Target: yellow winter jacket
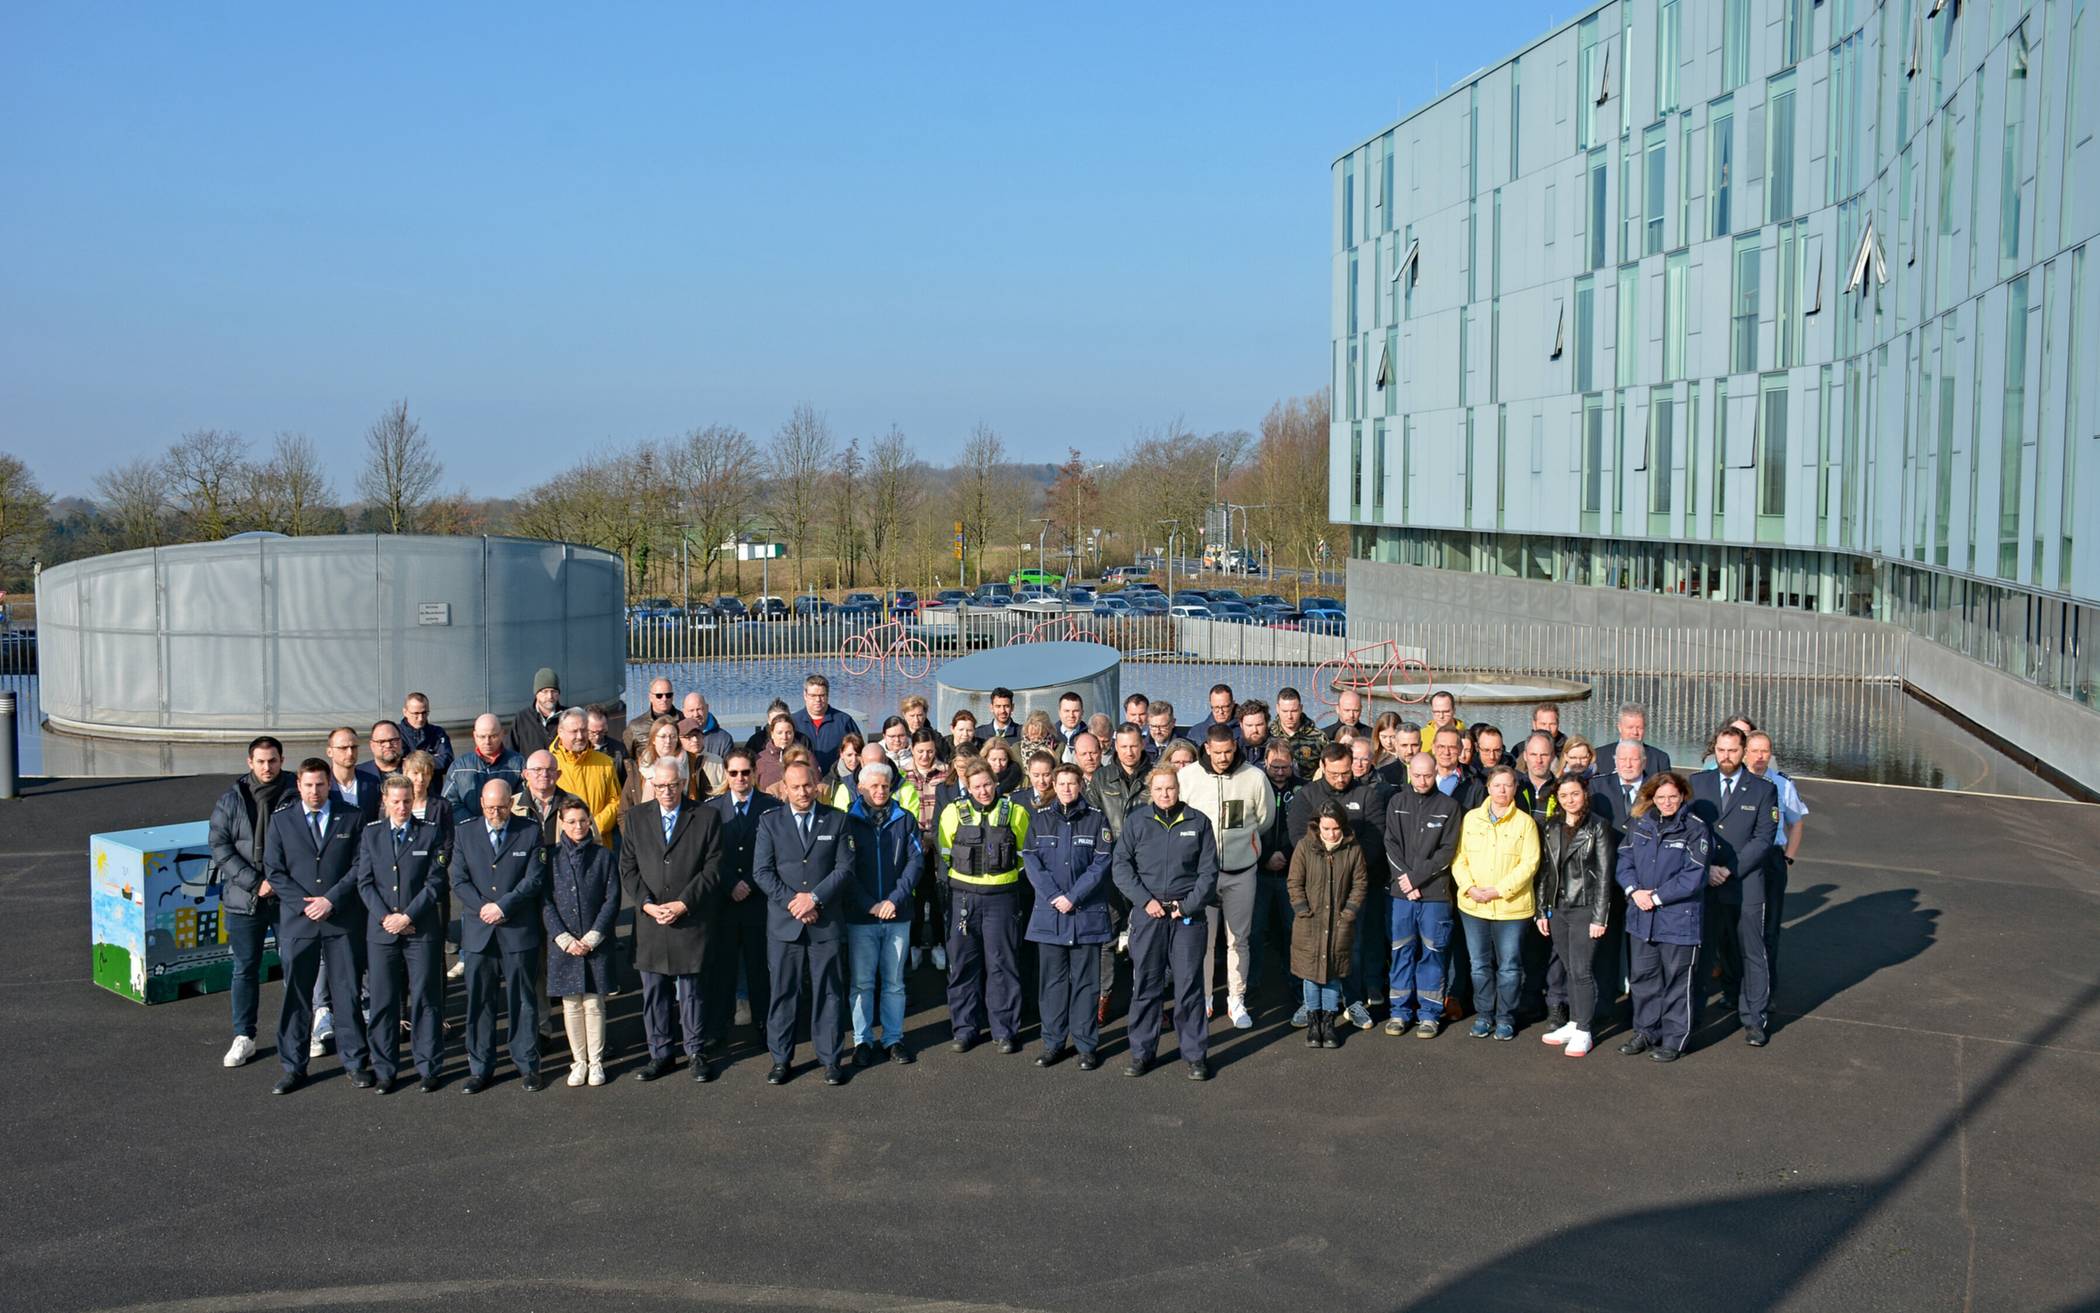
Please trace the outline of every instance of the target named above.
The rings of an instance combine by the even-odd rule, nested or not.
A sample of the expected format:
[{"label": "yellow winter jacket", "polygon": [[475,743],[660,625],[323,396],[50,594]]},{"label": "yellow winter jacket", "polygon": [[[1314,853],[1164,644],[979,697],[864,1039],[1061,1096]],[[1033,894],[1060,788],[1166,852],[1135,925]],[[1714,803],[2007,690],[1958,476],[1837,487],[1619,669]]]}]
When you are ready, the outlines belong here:
[{"label": "yellow winter jacket", "polygon": [[[1491,817],[1490,804],[1484,803],[1464,816],[1457,853],[1451,870],[1456,888],[1454,902],[1459,909],[1478,918],[1501,921],[1531,919],[1534,913],[1533,879],[1540,857],[1539,831],[1529,812],[1513,804],[1499,821]],[[1499,896],[1489,903],[1476,902],[1468,891],[1477,885],[1492,888]]]},{"label": "yellow winter jacket", "polygon": [[609,843],[618,823],[621,799],[617,770],[610,758],[600,752],[587,748],[581,754],[571,754],[557,741],[549,749],[557,768],[557,787],[584,801],[591,811],[601,842]]}]

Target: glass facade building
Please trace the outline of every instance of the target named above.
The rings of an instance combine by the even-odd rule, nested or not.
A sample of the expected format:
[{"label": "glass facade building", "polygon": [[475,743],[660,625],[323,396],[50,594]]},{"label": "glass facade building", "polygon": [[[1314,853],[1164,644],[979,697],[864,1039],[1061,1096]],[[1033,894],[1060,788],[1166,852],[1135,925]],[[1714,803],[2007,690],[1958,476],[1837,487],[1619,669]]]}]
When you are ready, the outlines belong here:
[{"label": "glass facade building", "polygon": [[1333,409],[1330,516],[1352,526],[1352,555],[1374,560],[1869,617],[1896,625],[2070,699],[2100,704],[2100,529],[2081,525],[2079,507],[2100,506],[2094,367],[2100,348],[2087,244],[2100,225],[2094,20],[2082,0],[1612,0],[1470,78],[1334,162]]}]

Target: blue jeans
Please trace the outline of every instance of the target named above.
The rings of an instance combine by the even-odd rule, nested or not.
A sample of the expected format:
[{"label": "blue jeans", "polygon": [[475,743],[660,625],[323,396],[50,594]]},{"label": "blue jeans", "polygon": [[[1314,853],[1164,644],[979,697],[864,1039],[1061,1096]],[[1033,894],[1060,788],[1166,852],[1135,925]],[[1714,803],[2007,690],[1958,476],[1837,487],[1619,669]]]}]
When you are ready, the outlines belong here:
[{"label": "blue jeans", "polygon": [[1462,912],[1461,917],[1470,960],[1475,1011],[1480,1018],[1491,1018],[1497,1024],[1513,1024],[1521,982],[1521,938],[1526,920],[1490,920]]},{"label": "blue jeans", "polygon": [[247,914],[222,911],[222,918],[233,960],[230,984],[232,1027],[235,1036],[257,1038],[259,985],[264,962],[266,942],[274,928],[275,912]]},{"label": "blue jeans", "polygon": [[1444,1021],[1446,988],[1454,910],[1450,903],[1394,897],[1390,900],[1389,933],[1391,960],[1388,978],[1388,999],[1391,1018],[1404,1023],[1417,1020]]},{"label": "blue jeans", "polygon": [[1339,981],[1331,980],[1323,985],[1301,980],[1302,1002],[1307,1011],[1324,1012],[1340,1012],[1344,1006],[1343,993]]},{"label": "blue jeans", "polygon": [[877,1010],[876,991],[880,980],[879,1018],[886,1046],[903,1043],[905,1023],[905,996],[904,973],[911,932],[911,922],[902,918],[893,921],[851,924],[847,927],[851,985],[849,993],[852,1040],[855,1045],[870,1043]]}]

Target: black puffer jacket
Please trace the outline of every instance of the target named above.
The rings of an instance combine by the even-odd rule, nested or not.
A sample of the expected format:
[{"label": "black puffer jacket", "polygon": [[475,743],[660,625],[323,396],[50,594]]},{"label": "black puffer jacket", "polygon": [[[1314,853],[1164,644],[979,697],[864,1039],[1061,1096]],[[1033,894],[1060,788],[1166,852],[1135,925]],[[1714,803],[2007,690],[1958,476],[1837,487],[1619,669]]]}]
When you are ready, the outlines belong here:
[{"label": "black puffer jacket", "polygon": [[1586,812],[1581,822],[1571,827],[1558,817],[1546,823],[1541,830],[1541,857],[1534,880],[1534,906],[1543,917],[1547,912],[1584,914],[1592,925],[1609,924],[1617,859],[1618,836],[1611,824],[1595,811]]},{"label": "black puffer jacket", "polygon": [[220,885],[221,906],[227,911],[244,914],[257,913],[260,903],[274,901],[257,899],[255,891],[263,881],[263,832],[257,827],[258,816],[266,826],[269,813],[294,792],[282,774],[263,790],[263,805],[258,807],[254,775],[245,773],[238,777],[214,805],[208,829],[214,876]]}]

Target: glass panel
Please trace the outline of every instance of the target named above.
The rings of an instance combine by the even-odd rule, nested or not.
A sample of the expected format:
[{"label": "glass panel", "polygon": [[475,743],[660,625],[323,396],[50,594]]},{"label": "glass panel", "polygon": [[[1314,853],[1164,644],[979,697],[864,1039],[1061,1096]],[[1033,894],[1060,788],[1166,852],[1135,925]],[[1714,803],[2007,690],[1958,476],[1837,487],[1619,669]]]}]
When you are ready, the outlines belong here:
[{"label": "glass panel", "polygon": [[1674,442],[1674,400],[1671,388],[1657,387],[1650,391],[1649,448],[1648,452],[1650,531],[1652,535],[1667,535],[1669,531],[1669,516],[1672,509]]},{"label": "glass panel", "polygon": [[1599,61],[1608,46],[1600,46],[1598,39],[1599,18],[1593,14],[1578,24],[1578,59],[1575,92],[1577,102],[1575,108],[1579,149],[1586,149],[1596,141],[1596,91],[1600,72]]},{"label": "glass panel", "polygon": [[1666,176],[1665,126],[1658,124],[1648,129],[1645,135],[1644,158],[1646,177],[1646,193],[1643,209],[1645,231],[1644,254],[1651,255],[1659,253],[1664,245],[1665,188]]},{"label": "glass panel", "polygon": [[1590,209],[1588,229],[1589,249],[1589,269],[1601,268],[1606,262],[1607,231],[1606,220],[1608,198],[1605,153],[1599,150],[1592,155],[1590,165]]},{"label": "glass panel", "polygon": [[1722,89],[1729,92],[1746,82],[1749,77],[1749,54],[1752,37],[1750,0],[1721,0],[1723,27],[1722,54]]},{"label": "glass panel", "polygon": [[2018,572],[2018,521],[2024,450],[2027,440],[2025,420],[2025,388],[2028,297],[2028,278],[2023,276],[2009,283],[2001,435],[2000,505],[1998,575],[2003,578],[2014,578]]},{"label": "glass panel", "polygon": [[[2006,85],[2001,174],[2000,256],[2000,277],[2008,275],[2018,266],[2021,251],[2023,206],[2021,190],[2020,160],[2024,107],[2028,85],[2025,60],[2010,60],[2013,70]],[[2075,123],[2068,128],[2074,132],[2080,130]],[[2070,179],[2066,177],[2063,185],[2070,188]]]},{"label": "glass panel", "polygon": [[1595,300],[1593,279],[1585,277],[1577,280],[1575,291],[1575,385],[1577,391],[1589,391],[1594,387],[1595,327]]},{"label": "glass panel", "polygon": [[1372,470],[1372,519],[1383,519],[1384,515],[1386,475],[1386,426],[1383,420],[1374,420],[1372,426],[1373,465]]},{"label": "glass panel", "polygon": [[1683,378],[1687,329],[1687,306],[1688,252],[1679,251],[1667,257],[1665,265],[1665,285],[1663,307],[1663,376],[1667,381]]},{"label": "glass panel", "polygon": [[1617,382],[1621,388],[1635,383],[1638,356],[1637,306],[1638,302],[1638,268],[1630,265],[1619,269],[1617,292],[1617,340],[1615,353]]},{"label": "glass panel", "polygon": [[1355,231],[1356,164],[1354,153],[1344,160],[1343,231],[1343,244],[1345,248],[1354,245],[1356,240]]},{"label": "glass panel", "polygon": [[1712,199],[1712,221],[1710,232],[1712,236],[1723,236],[1733,231],[1731,221],[1731,201],[1734,145],[1731,113],[1717,111],[1711,120],[1709,136],[1709,192]]},{"label": "glass panel", "polygon": [[1786,507],[1787,402],[1787,380],[1784,375],[1766,376],[1762,385],[1761,427],[1758,458],[1760,467],[1758,512],[1760,516],[1778,517],[1784,515]]},{"label": "glass panel", "polygon": [[1795,105],[1794,76],[1790,73],[1772,81],[1769,89],[1767,196],[1769,204],[1769,222],[1790,219],[1794,215]]},{"label": "glass panel", "polygon": [[1760,254],[1757,235],[1737,239],[1734,250],[1734,297],[1731,333],[1731,366],[1734,372],[1754,372],[1757,367],[1757,333],[1759,309]]},{"label": "glass panel", "polygon": [[[2058,589],[2065,592],[2072,591],[2073,535],[2077,452],[2084,433],[2079,414],[2080,386],[2079,347],[2086,248],[2081,246],[2073,254],[2068,316],[2067,360],[2074,362],[2067,372],[2063,436],[2063,474],[2061,480],[2060,530],[2061,534]],[[2095,634],[2094,650],[2100,651],[2100,634]]]},{"label": "glass panel", "polygon": [[1664,0],[1658,12],[1655,81],[1655,114],[1660,116],[1677,108],[1679,61],[1679,0]]}]

